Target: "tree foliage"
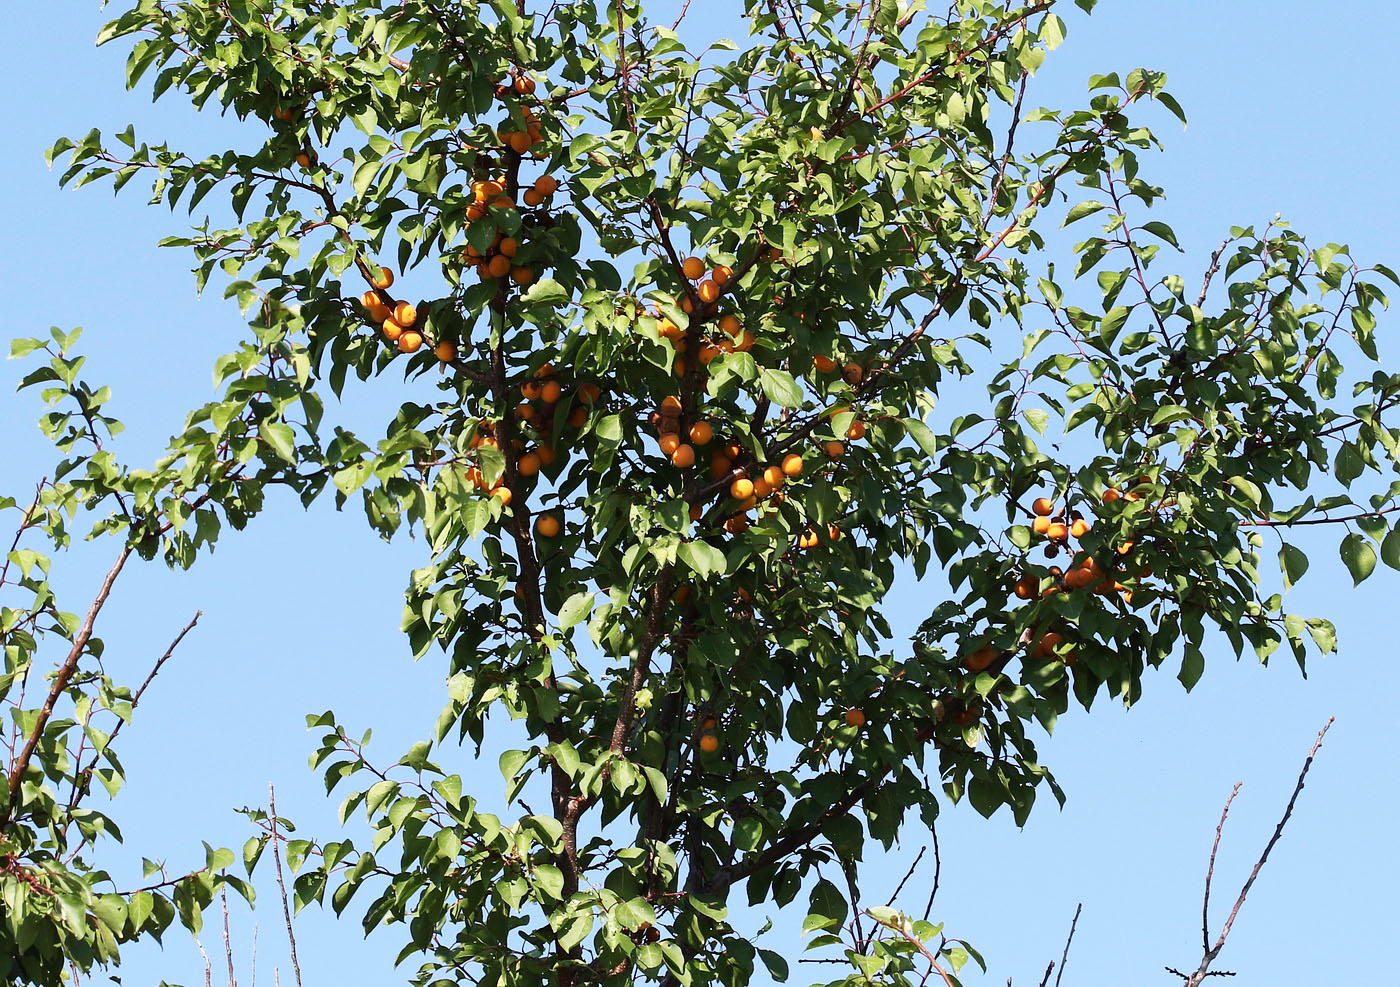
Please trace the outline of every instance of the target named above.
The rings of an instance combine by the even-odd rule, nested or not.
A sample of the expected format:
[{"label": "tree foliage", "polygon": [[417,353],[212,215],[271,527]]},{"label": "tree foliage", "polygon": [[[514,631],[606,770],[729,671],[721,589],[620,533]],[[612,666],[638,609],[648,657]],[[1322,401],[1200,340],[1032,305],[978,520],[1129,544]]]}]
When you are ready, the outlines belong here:
[{"label": "tree foliage", "polygon": [[[1163,272],[1180,248],[1169,225],[1146,217],[1163,194],[1140,170],[1157,141],[1142,120],[1185,119],[1157,71],[1094,76],[1084,107],[1035,110],[1033,74],[1066,32],[1056,4],[958,0],[944,14],[892,0],[745,2],[739,40],[706,41],[695,12],[660,21],[638,2],[139,0],[99,36],[131,45],[126,84],[229,116],[231,149],[203,155],[124,133],[60,140],[49,155],[67,184],[148,182],[152,201],[199,216],[196,228],[163,243],[193,251],[199,286],[220,285],[250,318],[247,337],[216,366],[217,399],[193,411],[152,470],[121,466],[97,437],[107,394],[81,383],[69,336],[16,343],[51,356],[25,383],[45,386],[46,428],[68,458],[23,525],[62,548],[75,510],[140,557],[188,567],[228,527],[247,525],[275,487],[360,507],[377,533],[420,532],[429,553],[409,578],[403,627],[415,656],[441,653],[447,697],[441,716],[403,758],[381,764],[331,711],[308,718],[322,738],[312,762],[370,826],[368,838],[293,842],[296,896],[398,931],[413,982],[747,984],[760,966],[784,980],[792,958],[754,946],[742,902],[805,908],[806,949],[850,962],[844,982],[914,983],[933,963],[950,984],[972,948],[894,907],[852,915],[865,857],[959,801],[1024,822],[1043,789],[1063,798],[1035,745],[1073,703],[1138,699],[1152,669],[1168,663],[1188,689],[1202,676],[1208,640],[1267,659],[1335,649],[1332,624],[1288,613],[1264,552],[1277,552],[1285,587],[1309,568],[1287,533],[1298,525],[1340,525],[1340,560],[1358,583],[1381,561],[1398,568],[1396,430],[1383,422],[1400,382],[1381,368],[1374,332],[1391,272],[1273,224],[1232,228],[1202,277]],[[20,982],[46,982],[58,947],[81,968],[114,958],[117,942],[197,918],[233,857],[221,850],[169,897],[97,893],[106,875],[64,861],[74,825],[88,844],[112,825],[54,793],[91,777],[65,749],[98,705],[125,717],[130,694],[86,675],[63,683],[77,714],[39,726],[42,749],[9,799],[0,944]],[[7,689],[26,678],[43,629],[94,663],[101,649],[48,601],[39,556],[11,554],[30,602],[3,610]],[[408,390],[381,437],[356,436],[337,419],[359,380]],[[451,765],[489,738],[513,744],[499,759],[505,795],[469,791]],[[896,581],[926,580],[930,591],[915,634],[902,641],[883,605]],[[30,878],[41,872],[75,902],[56,911]],[[22,692],[5,695],[24,734],[39,713]],[[270,839],[265,831],[244,850],[249,871]]]}]

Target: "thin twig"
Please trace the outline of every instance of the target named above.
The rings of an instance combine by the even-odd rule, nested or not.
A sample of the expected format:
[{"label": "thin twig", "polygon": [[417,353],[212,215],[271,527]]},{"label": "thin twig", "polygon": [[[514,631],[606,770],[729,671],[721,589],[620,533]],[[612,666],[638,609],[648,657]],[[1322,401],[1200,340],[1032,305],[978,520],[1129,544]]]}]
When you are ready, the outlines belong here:
[{"label": "thin twig", "polygon": [[275,802],[275,791],[273,785],[269,783],[269,809],[272,846],[276,868],[276,873],[290,945],[290,953],[296,985],[302,987],[301,979],[291,912],[283,876],[280,847],[277,841],[277,824],[278,820]]},{"label": "thin twig", "polygon": [[[1198,987],[1209,976],[1234,976],[1226,971],[1211,971],[1210,967],[1222,950],[1235,921],[1244,904],[1248,894],[1278,841],[1295,808],[1296,802],[1304,787],[1306,776],[1335,718],[1329,717],[1308,754],[1286,808],[1273,833],[1247,879],[1244,883],[1233,907],[1214,945],[1206,949],[1199,966],[1193,973],[1186,975],[1170,967],[1165,969],[1182,977],[1186,987]],[[1226,805],[1226,811],[1235,795],[1233,791]],[[1203,940],[1209,942],[1208,931]],[[1224,813],[1222,813],[1221,828],[1224,822]],[[1213,868],[1214,849],[1211,856]],[[1217,836],[1217,846],[1219,839],[1219,830]]]},{"label": "thin twig", "polygon": [[221,889],[222,922],[223,921],[222,933],[226,951],[228,971],[228,981],[229,987],[237,987],[235,975],[234,961],[229,922],[229,914],[226,887]]},{"label": "thin twig", "polygon": [[913,874],[927,851],[928,847],[922,847],[908,870],[890,897],[887,906],[893,906],[894,902],[898,897],[905,885]]},{"label": "thin twig", "polygon": [[1077,922],[1082,910],[1082,902],[1077,905],[1069,933],[1067,937],[1055,982],[1055,987],[1059,987],[1067,962],[1068,955],[1077,926]]},{"label": "thin twig", "polygon": [[1225,804],[1218,824],[1210,855],[1203,896],[1202,919],[1202,943],[1203,953],[1209,951],[1210,947],[1208,926],[1209,922],[1209,905],[1214,868],[1225,822],[1232,804],[1242,786],[1242,782],[1237,782],[1234,787]]}]

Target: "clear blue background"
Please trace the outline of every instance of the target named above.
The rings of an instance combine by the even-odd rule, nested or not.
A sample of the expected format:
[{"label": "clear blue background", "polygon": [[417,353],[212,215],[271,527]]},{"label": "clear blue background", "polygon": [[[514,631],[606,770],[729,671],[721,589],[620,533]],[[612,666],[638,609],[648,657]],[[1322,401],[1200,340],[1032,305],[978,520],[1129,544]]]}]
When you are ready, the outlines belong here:
[{"label": "clear blue background", "polygon": [[[1288,798],[1303,755],[1329,714],[1338,718],[1292,823],[1248,903],[1217,968],[1241,971],[1234,984],[1394,983],[1393,966],[1381,958],[1396,921],[1394,698],[1400,685],[1391,609],[1399,580],[1387,569],[1354,591],[1329,541],[1289,608],[1337,620],[1343,654],[1314,664],[1307,682],[1285,656],[1271,668],[1230,661],[1223,645],[1189,698],[1165,668],[1130,713],[1108,704],[1066,716],[1041,751],[1071,797],[1063,812],[1046,801],[1023,830],[955,806],[941,819],[942,883],[934,916],[984,951],[993,967],[981,984],[1035,984],[1061,948],[1076,902],[1084,904],[1065,985],[1174,983],[1162,966],[1194,967],[1199,958],[1201,880],[1220,807],[1233,782],[1243,780],[1217,869],[1215,931]],[[442,702],[441,665],[433,656],[415,665],[397,631],[406,574],[422,557],[419,543],[381,544],[354,513],[301,509],[286,497],[244,534],[229,537],[189,575],[141,565],[124,577],[99,627],[117,678],[136,682],[197,608],[206,616],[151,691],[120,749],[132,781],[114,809],[128,839],[116,871],[134,880],[139,856],[166,852],[173,871],[201,862],[200,838],[237,848],[249,833],[230,807],[264,804],[268,781],[279,784],[279,808],[313,834],[335,835],[334,807],[308,770],[304,714],[334,707],[349,725],[376,727],[375,751],[388,762],[427,729]],[[1035,79],[1027,104],[1078,105],[1089,73],[1145,66],[1166,71],[1192,122],[1187,130],[1154,120],[1169,149],[1148,162],[1148,177],[1169,191],[1158,217],[1174,224],[1189,254],[1176,266],[1196,276],[1229,224],[1266,223],[1278,210],[1309,235],[1349,243],[1360,258],[1400,264],[1391,236],[1400,214],[1394,182],[1395,53],[1400,7],[1358,0],[1318,5],[1297,0],[1180,0],[1172,5],[1106,0],[1091,19],[1065,4],[1071,36]],[[103,187],[60,193],[40,156],[55,137],[136,124],[141,136],[200,151],[224,146],[234,122],[120,90],[123,53],[91,46],[102,16],[95,3],[10,4],[6,28],[19,45],[0,66],[7,102],[7,145],[0,161],[7,336],[86,326],[87,378],[114,386],[113,412],[130,427],[119,448],[129,462],[146,462],[179,426],[183,411],[211,397],[211,362],[238,338],[242,319],[214,295],[196,300],[186,253],[156,250],[155,240],[181,229],[182,216],[146,207],[136,186],[115,201]],[[394,983],[395,932],[362,940],[357,926],[309,910],[298,919],[301,964],[306,984]],[[18,497],[49,462],[32,397],[4,397],[0,489]],[[251,918],[235,907],[235,948],[246,984],[252,922],[259,924],[259,979],[291,982],[272,882],[260,881],[263,907]],[[120,976],[127,985],[201,981],[204,963],[189,937],[174,931],[165,948],[132,951]],[[85,606],[114,548],[78,548],[60,566],[70,610]],[[687,23],[699,33],[735,36],[734,0],[693,5]],[[395,394],[386,387],[357,390],[350,420],[368,425]],[[937,590],[910,584],[895,593],[893,609],[927,613]],[[500,795],[494,757],[476,768],[460,763],[482,795]],[[913,842],[884,867],[890,890],[921,845]],[[837,967],[794,967],[793,982],[830,979]],[[792,922],[785,917],[763,945],[791,947]],[[0,363],[0,393],[10,394],[24,367]],[[222,945],[212,930],[202,937],[221,981]],[[912,909],[928,887],[921,871],[904,899]],[[672,4],[657,5],[654,20],[669,23]],[[870,904],[889,892],[870,884]]]}]

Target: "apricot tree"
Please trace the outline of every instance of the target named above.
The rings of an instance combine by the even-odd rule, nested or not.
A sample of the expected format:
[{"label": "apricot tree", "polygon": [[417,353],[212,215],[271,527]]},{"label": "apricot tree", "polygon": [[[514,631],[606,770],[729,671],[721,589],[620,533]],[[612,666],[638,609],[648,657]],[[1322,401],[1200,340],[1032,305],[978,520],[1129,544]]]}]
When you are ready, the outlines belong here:
[{"label": "apricot tree", "polygon": [[[296,897],[399,929],[414,983],[748,983],[759,963],[782,980],[789,958],[753,946],[738,899],[804,908],[808,950],[850,962],[848,982],[913,983],[932,967],[951,985],[970,947],[892,906],[851,921],[867,849],[929,823],[953,802],[1025,820],[1042,788],[1061,796],[1034,743],[1073,702],[1136,701],[1151,669],[1170,662],[1188,689],[1201,677],[1208,640],[1260,657],[1334,650],[1332,624],[1287,613],[1264,554],[1276,552],[1286,586],[1309,566],[1284,537],[1293,525],[1340,525],[1341,560],[1358,582],[1382,559],[1398,568],[1396,433],[1382,418],[1400,399],[1400,378],[1381,369],[1374,333],[1388,271],[1274,225],[1232,228],[1201,276],[1161,273],[1176,235],[1145,215],[1163,194],[1140,171],[1156,141],[1141,117],[1182,117],[1159,72],[1096,75],[1083,108],[1035,110],[1033,73],[1065,35],[1057,1],[959,0],[938,14],[917,3],[748,0],[723,41],[689,4],[443,0],[139,0],[101,33],[131,44],[127,83],[238,118],[231,150],[200,156],[126,132],[58,142],[63,182],[150,180],[153,202],[212,216],[164,244],[193,250],[198,285],[218,284],[251,318],[246,338],[218,366],[219,398],[192,412],[165,459],[146,472],[117,467],[96,437],[94,405],[60,336],[36,375],[79,409],[65,418],[85,471],[45,496],[77,498],[129,552],[187,566],[224,526],[243,527],[275,487],[360,506],[377,533],[420,532],[429,551],[409,581],[403,628],[415,655],[441,654],[447,704],[407,756],[382,764],[332,712],[312,717],[327,787],[348,789],[341,813],[368,812],[369,838],[296,843]],[[27,761],[2,821],[26,854],[67,817]],[[354,435],[335,420],[351,377],[410,389],[380,439]],[[503,753],[504,799],[469,789],[454,766],[489,738]],[[930,605],[907,641],[881,606],[893,584],[929,578]],[[116,941],[159,930],[119,895],[84,904]],[[192,923],[231,862],[215,852],[181,910]],[[6,616],[7,673],[30,659]],[[1061,224],[1086,232],[1062,249],[1047,241]],[[266,829],[246,849],[249,868],[273,836]]]}]

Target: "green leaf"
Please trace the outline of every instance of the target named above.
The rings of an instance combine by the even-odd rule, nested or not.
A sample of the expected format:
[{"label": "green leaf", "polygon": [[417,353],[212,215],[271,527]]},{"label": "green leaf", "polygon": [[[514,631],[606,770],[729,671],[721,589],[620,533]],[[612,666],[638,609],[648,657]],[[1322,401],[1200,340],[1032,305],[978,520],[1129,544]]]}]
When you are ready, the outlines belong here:
[{"label": "green leaf", "polygon": [[268,421],[263,423],[259,429],[259,434],[280,458],[287,462],[295,462],[295,434],[292,428],[286,424]]},{"label": "green leaf", "polygon": [[782,407],[796,409],[803,405],[803,397],[801,389],[791,375],[785,371],[763,368],[759,372],[760,382],[765,394],[773,401]]},{"label": "green leaf", "polygon": [[724,552],[703,542],[691,541],[680,544],[677,555],[695,574],[699,579],[704,580],[724,574],[727,567],[727,560]]},{"label": "green leaf", "polygon": [[1302,577],[1310,566],[1307,557],[1300,549],[1285,543],[1279,551],[1280,566],[1284,576],[1285,587],[1291,589]]},{"label": "green leaf", "polygon": [[1106,208],[1104,203],[1092,199],[1078,204],[1071,208],[1062,224],[1062,228]]},{"label": "green leaf", "polygon": [[1381,559],[1389,566],[1394,569],[1400,570],[1400,528],[1390,530],[1381,543]]},{"label": "green leaf", "polygon": [[1370,576],[1375,567],[1377,559],[1376,553],[1364,536],[1354,532],[1347,535],[1342,541],[1339,551],[1343,561],[1353,578],[1354,584],[1358,585]]},{"label": "green leaf", "polygon": [[559,610],[559,625],[561,629],[566,630],[574,626],[587,617],[591,611],[595,596],[594,592],[585,590],[572,595]]}]

